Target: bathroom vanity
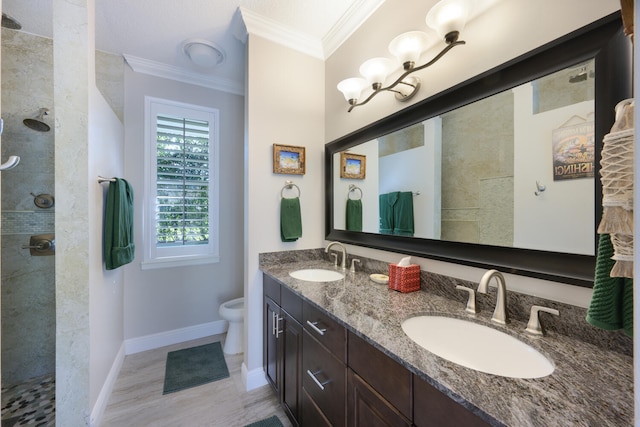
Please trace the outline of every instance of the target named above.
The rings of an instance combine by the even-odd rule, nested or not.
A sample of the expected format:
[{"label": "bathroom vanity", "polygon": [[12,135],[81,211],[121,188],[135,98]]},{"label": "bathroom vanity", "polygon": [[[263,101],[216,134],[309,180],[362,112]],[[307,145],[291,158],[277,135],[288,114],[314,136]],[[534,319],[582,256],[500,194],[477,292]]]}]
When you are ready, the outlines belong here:
[{"label": "bathroom vanity", "polygon": [[[570,426],[574,425],[623,426],[633,424],[633,371],[631,355],[614,348],[614,339],[609,343],[589,342],[551,329],[545,337],[533,338],[524,333],[526,324],[518,313],[522,300],[509,309],[513,320],[504,327],[489,323],[496,294],[478,300],[480,313],[473,317],[464,312],[464,294],[457,298],[456,283],[472,287],[477,284],[452,279],[422,284],[422,291],[402,294],[370,281],[371,267],[378,273],[385,264],[364,260],[365,272],[346,273],[344,279],[327,282],[313,282],[294,279],[289,272],[306,268],[335,268],[323,256],[297,258],[285,252],[281,259],[276,253],[261,257],[264,295],[264,358],[266,375],[294,425],[313,426],[368,426],[372,425],[411,426]],[[534,379],[509,378],[484,373],[449,362],[422,348],[406,336],[401,327],[402,321],[417,314],[436,314],[474,321],[503,331],[530,345],[550,359],[556,368],[550,376]],[[571,312],[571,306],[559,307],[560,311]],[[468,348],[472,358],[475,349]]]}]

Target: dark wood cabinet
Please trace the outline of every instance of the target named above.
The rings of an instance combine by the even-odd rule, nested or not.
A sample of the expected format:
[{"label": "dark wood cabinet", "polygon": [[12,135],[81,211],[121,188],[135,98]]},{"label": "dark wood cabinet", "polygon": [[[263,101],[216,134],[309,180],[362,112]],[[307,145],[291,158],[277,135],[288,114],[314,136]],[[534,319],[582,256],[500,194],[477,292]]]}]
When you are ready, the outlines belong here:
[{"label": "dark wood cabinet", "polygon": [[276,393],[280,395],[280,364],[282,349],[276,332],[280,327],[280,308],[272,299],[265,296],[264,301],[264,305],[263,360],[264,367],[267,380]]},{"label": "dark wood cabinet", "polygon": [[348,371],[348,421],[347,425],[351,427],[394,427],[411,426],[411,421],[402,414],[379,393],[359,376],[350,369]]},{"label": "dark wood cabinet", "polygon": [[426,381],[414,375],[414,425],[417,427],[457,427],[461,426],[470,427],[489,427],[489,424],[449,397],[435,388]]},{"label": "dark wood cabinet", "polygon": [[302,332],[302,327],[299,321],[290,313],[278,304],[276,300],[284,305],[301,318],[302,304],[301,299],[287,289],[280,289],[280,285],[268,276],[264,276],[263,286],[264,290],[264,299],[263,362],[266,378],[269,383],[276,393],[288,417],[295,426],[299,425],[301,406]]},{"label": "dark wood cabinet", "polygon": [[[334,427],[345,426],[345,412],[346,368],[343,362],[321,345],[305,327],[303,337],[303,389],[318,409]],[[307,415],[303,414],[303,420],[306,426]]]},{"label": "dark wood cabinet", "polygon": [[276,392],[285,411],[294,426],[315,427],[384,427],[388,426],[443,427],[486,427],[490,424],[418,376],[413,374],[398,362],[369,343],[366,339],[346,329],[323,310],[306,301],[290,289],[264,274],[264,367],[266,378]]},{"label": "dark wood cabinet", "polygon": [[282,385],[281,396],[282,404],[290,419],[296,420],[300,420],[301,401],[302,347],[302,326],[292,317],[285,311],[283,311],[284,330],[282,337],[283,341],[282,374]]}]

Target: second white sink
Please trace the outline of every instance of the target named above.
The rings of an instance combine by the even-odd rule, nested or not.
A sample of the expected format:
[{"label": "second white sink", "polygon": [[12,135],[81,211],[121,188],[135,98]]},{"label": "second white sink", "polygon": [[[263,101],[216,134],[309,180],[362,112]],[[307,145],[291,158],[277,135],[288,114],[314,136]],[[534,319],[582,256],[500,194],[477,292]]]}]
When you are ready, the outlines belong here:
[{"label": "second white sink", "polygon": [[427,350],[443,358],[460,365],[482,372],[506,377],[519,378],[540,378],[550,375],[554,370],[554,366],[545,356],[529,345],[507,334],[487,326],[464,320],[440,316],[417,316],[405,320],[402,324],[402,329],[408,337]]},{"label": "second white sink", "polygon": [[322,282],[335,281],[340,280],[344,278],[344,274],[334,270],[322,269],[304,269],[300,270],[297,270],[289,273],[290,276],[296,279],[307,281],[316,282]]}]

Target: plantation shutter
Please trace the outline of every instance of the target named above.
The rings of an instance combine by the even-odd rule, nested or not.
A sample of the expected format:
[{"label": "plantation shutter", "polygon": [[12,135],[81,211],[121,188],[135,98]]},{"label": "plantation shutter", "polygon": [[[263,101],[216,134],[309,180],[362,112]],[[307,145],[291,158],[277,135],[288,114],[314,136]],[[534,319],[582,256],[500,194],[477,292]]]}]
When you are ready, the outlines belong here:
[{"label": "plantation shutter", "polygon": [[165,115],[158,115],[156,122],[157,139],[156,144],[157,168],[156,187],[156,246],[161,247],[207,244],[209,240],[209,149],[210,133],[209,122]]}]

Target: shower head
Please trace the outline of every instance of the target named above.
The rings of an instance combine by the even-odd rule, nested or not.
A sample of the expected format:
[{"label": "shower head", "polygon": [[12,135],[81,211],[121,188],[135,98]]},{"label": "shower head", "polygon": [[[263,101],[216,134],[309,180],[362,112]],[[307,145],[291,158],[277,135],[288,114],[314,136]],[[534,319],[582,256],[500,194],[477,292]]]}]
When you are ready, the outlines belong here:
[{"label": "shower head", "polygon": [[17,30],[21,30],[22,26],[17,20],[4,13],[2,13],[2,15],[1,26],[7,28]]},{"label": "shower head", "polygon": [[36,118],[28,118],[23,120],[23,124],[31,129],[41,132],[47,132],[50,130],[50,126],[43,122],[44,115],[48,115],[48,108],[41,108],[39,113]]}]

